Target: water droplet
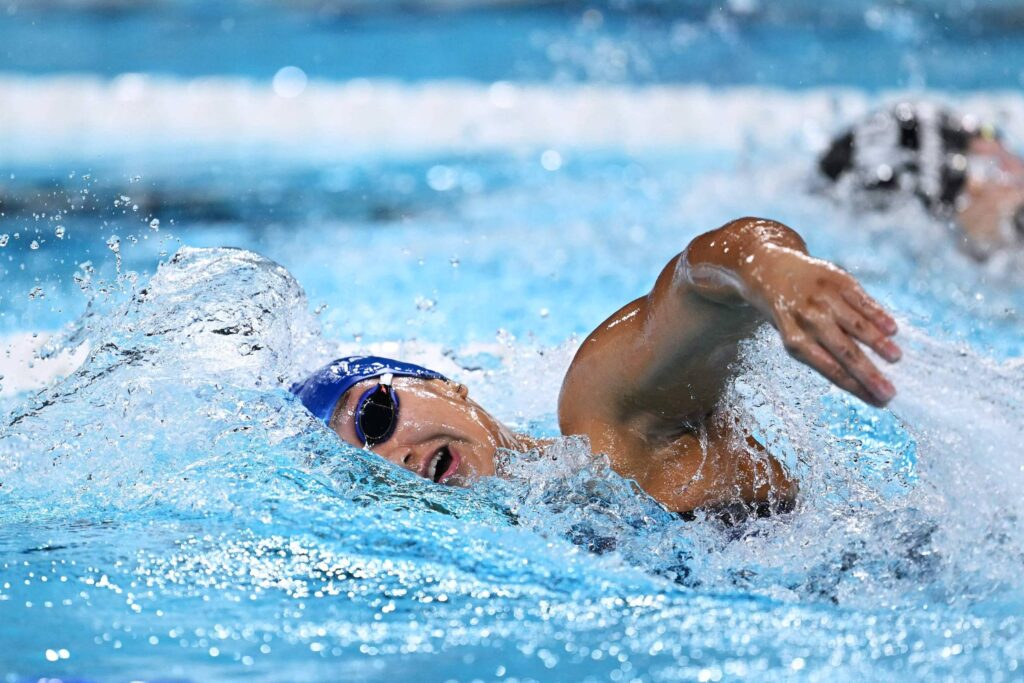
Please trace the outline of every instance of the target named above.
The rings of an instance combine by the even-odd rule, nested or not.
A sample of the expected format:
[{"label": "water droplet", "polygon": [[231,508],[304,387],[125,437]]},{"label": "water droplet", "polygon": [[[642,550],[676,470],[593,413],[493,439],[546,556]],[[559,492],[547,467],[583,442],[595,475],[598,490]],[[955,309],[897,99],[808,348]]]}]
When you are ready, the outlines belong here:
[{"label": "water droplet", "polygon": [[64,225],[57,225],[55,228],[55,236],[59,239],[63,239],[66,233]]},{"label": "water droplet", "polygon": [[275,93],[282,98],[294,98],[299,96],[305,90],[308,81],[307,76],[303,70],[295,66],[287,66],[280,69],[273,78],[272,86]]},{"label": "water droplet", "polygon": [[107,241],[106,243],[108,247],[115,255],[115,268],[119,274],[121,270],[122,258],[120,251],[120,241],[118,236],[112,235]]},{"label": "water droplet", "polygon": [[33,250],[38,250],[40,246],[39,242],[37,240],[33,240],[30,244],[30,249]]},{"label": "water droplet", "polygon": [[1,248],[5,247],[8,243],[10,238],[8,234],[4,234],[0,235],[0,248]]},{"label": "water droplet", "polygon": [[451,257],[449,260],[451,267],[454,269],[458,268],[460,264],[460,262],[459,258],[455,257]]},{"label": "water droplet", "polygon": [[540,159],[540,163],[545,170],[551,171],[555,171],[561,168],[563,162],[562,157],[559,152],[550,149],[543,152]]},{"label": "water droplet", "polygon": [[154,231],[159,231],[160,224],[160,220],[157,218],[153,218],[149,223],[149,227]]},{"label": "water droplet", "polygon": [[456,172],[453,168],[442,165],[435,165],[428,170],[427,175],[427,183],[433,190],[441,192],[451,190],[456,186],[458,178]]}]

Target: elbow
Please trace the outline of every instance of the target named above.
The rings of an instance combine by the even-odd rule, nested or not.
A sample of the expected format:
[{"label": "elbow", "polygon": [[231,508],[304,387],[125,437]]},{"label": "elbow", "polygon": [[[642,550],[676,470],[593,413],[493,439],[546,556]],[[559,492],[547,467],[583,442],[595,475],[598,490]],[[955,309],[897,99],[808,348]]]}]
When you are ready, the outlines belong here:
[{"label": "elbow", "polygon": [[721,229],[729,232],[738,241],[742,241],[750,249],[758,246],[773,245],[796,249],[806,253],[806,243],[798,232],[792,228],[776,220],[762,217],[746,216],[730,222]]}]

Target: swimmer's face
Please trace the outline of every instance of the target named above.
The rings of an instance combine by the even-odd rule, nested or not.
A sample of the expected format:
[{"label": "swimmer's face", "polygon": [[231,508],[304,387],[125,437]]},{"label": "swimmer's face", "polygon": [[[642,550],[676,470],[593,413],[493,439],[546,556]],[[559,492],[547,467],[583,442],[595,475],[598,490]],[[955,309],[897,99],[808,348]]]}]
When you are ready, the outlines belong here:
[{"label": "swimmer's face", "polygon": [[[385,441],[369,449],[397,465],[438,483],[461,485],[476,477],[493,475],[495,471],[494,458],[497,448],[514,448],[514,437],[506,428],[468,397],[468,391],[464,385],[438,379],[428,380],[396,376],[393,386],[399,401],[399,421],[394,433]],[[345,441],[357,447],[363,447],[355,432],[355,413],[359,399],[363,393],[378,383],[376,378],[357,383],[342,396],[329,425]]]},{"label": "swimmer's face", "polygon": [[1024,161],[1007,148],[997,139],[974,138],[970,143],[967,151],[968,165],[968,175],[971,182],[975,184],[988,184],[1020,186],[1024,181]]}]

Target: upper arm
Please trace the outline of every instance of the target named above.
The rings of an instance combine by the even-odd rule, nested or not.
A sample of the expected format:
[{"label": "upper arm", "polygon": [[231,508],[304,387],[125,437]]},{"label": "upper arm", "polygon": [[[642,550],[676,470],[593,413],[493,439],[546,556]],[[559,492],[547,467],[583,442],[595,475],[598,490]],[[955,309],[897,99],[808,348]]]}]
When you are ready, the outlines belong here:
[{"label": "upper arm", "polygon": [[730,365],[735,361],[739,342],[753,331],[760,318],[748,307],[713,302],[694,291],[678,271],[682,255],[676,257],[663,269],[651,291],[620,309],[595,329],[582,344],[564,380],[559,401],[559,420],[564,433],[586,433],[595,422],[633,429],[646,439],[675,438],[688,422],[696,423],[712,411],[728,381]]},{"label": "upper arm", "polygon": [[673,512],[687,513],[700,509],[712,511],[733,507],[765,504],[774,510],[786,509],[796,499],[797,485],[781,463],[769,454],[736,423],[720,415],[666,444],[652,443],[640,430],[624,429],[594,420],[579,422],[580,432],[589,435],[593,451],[607,454],[619,475],[634,481],[653,498]]}]

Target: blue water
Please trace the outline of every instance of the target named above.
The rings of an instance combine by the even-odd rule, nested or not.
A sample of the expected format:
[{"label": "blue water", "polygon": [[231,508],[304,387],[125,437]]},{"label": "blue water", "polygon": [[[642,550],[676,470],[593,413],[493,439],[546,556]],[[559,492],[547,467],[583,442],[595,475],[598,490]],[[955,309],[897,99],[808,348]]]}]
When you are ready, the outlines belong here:
[{"label": "blue water", "polygon": [[464,78],[487,81],[503,79],[607,79],[636,82],[695,82],[725,85],[757,83],[799,87],[827,84],[849,84],[872,89],[927,85],[944,89],[1019,88],[1024,50],[1018,33],[1024,14],[1016,3],[1004,0],[973,3],[947,1],[883,4],[862,0],[823,4],[804,0],[777,5],[753,0],[729,2],[596,2],[587,4],[544,2],[505,7],[486,2],[440,3],[462,11],[445,11],[427,2],[406,12],[395,12],[395,3],[252,3],[239,1],[118,4],[88,1],[73,11],[12,1],[0,25],[0,70],[40,74],[89,72],[111,77],[126,72],[167,73],[191,77],[220,73],[269,80],[283,64],[296,64],[316,79],[378,78],[425,79]]},{"label": "blue water", "polygon": [[[812,191],[808,169],[824,135],[893,86],[961,90],[1019,140],[1024,102],[1011,92],[1024,66],[1013,4],[924,3],[887,9],[850,1],[826,10],[805,2],[721,11],[699,3],[602,4],[600,22],[582,6],[472,7],[440,14],[388,8],[330,15],[272,5],[165,3],[128,11],[108,5],[42,10],[20,4],[0,20],[1,80],[31,112],[15,121],[26,136],[0,142],[0,315],[0,637],[0,674],[7,680],[423,680],[428,681],[1017,680],[1024,649],[1021,578],[1024,397],[1021,253],[978,265],[914,205],[883,215],[857,215]],[[890,410],[876,411],[838,393],[788,359],[768,329],[748,345],[726,403],[802,481],[797,512],[728,529],[708,520],[681,522],[622,480],[582,443],[565,438],[543,453],[502,455],[503,477],[464,490],[435,486],[344,445],[295,404],[282,387],[332,355],[374,349],[426,362],[466,382],[475,398],[517,429],[553,436],[559,381],[581,337],[624,302],[647,291],[660,267],[695,235],[742,213],[775,216],[803,232],[813,252],[841,263],[898,314],[907,357],[890,374],[900,393]],[[270,77],[290,63],[312,76],[304,111],[327,118],[361,96],[333,86],[357,76],[384,93],[397,78],[423,110],[371,113],[387,131],[379,152],[301,137],[298,113],[276,107]],[[666,87],[693,134],[662,145],[622,119],[621,143],[573,117],[567,80],[610,88],[644,116],[643,84]],[[473,120],[484,129],[510,126],[516,135],[445,143],[444,120],[459,113],[430,98],[456,76],[485,102],[493,79],[535,81],[524,106],[560,102],[549,120],[512,121],[500,107]],[[192,77],[215,75],[252,89],[263,109],[237,118],[282,128],[281,140],[215,127],[222,113]],[[167,135],[118,105],[122,92],[102,79],[125,71],[162,73],[148,96],[186,102]],[[427,123],[405,147],[388,145],[417,121]],[[123,125],[124,139],[106,137],[103,119]],[[78,143],[49,148],[50,132]],[[11,348],[41,346],[28,360]],[[43,25],[52,49],[37,49]]]}]

